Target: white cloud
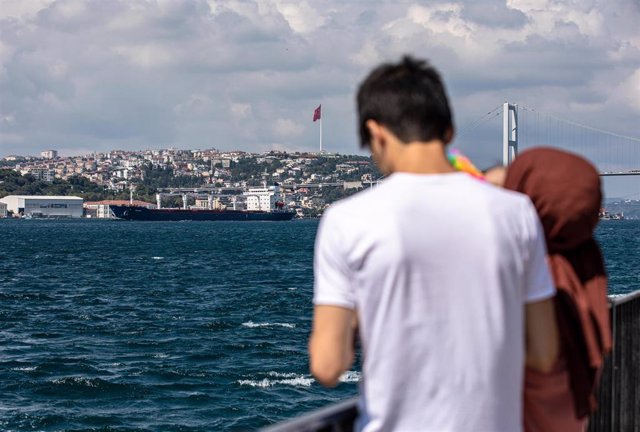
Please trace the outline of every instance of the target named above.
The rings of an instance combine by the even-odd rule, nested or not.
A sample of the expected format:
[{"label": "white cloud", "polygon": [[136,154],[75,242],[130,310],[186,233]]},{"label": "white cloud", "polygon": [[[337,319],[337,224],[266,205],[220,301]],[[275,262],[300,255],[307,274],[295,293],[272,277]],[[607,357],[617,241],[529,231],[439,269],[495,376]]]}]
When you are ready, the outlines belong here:
[{"label": "white cloud", "polygon": [[[612,93],[612,102],[619,102],[632,108],[640,115],[640,67],[632,74],[618,85],[617,85]],[[638,131],[640,131],[640,127],[636,127]]]},{"label": "white cloud", "polygon": [[463,4],[449,3],[437,4],[430,6],[424,6],[414,5],[410,7],[407,14],[407,18],[413,22],[422,26],[437,34],[445,34],[450,37],[457,37],[467,39],[471,37],[475,29],[473,25],[462,19],[460,15],[463,8]]},{"label": "white cloud", "polygon": [[365,42],[358,52],[357,52],[352,55],[352,59],[354,63],[360,66],[365,67],[378,63],[382,57],[377,48],[375,44],[371,42]]},{"label": "white cloud", "polygon": [[51,77],[55,79],[64,79],[67,75],[68,69],[68,65],[65,61],[59,60],[55,60],[50,64],[48,65],[47,69]]},{"label": "white cloud", "polygon": [[276,135],[280,138],[292,138],[300,136],[304,131],[304,127],[290,119],[278,118],[275,122],[273,128]]},{"label": "white cloud", "polygon": [[213,104],[213,100],[209,96],[205,94],[191,94],[187,100],[183,102],[178,104],[173,108],[174,112],[180,115],[188,116],[201,115],[206,115],[210,110]]},{"label": "white cloud", "polygon": [[[354,109],[354,91],[369,69],[383,61],[396,60],[405,52],[428,58],[439,68],[448,84],[459,126],[465,124],[507,99],[627,135],[637,135],[638,87],[640,64],[640,12],[635,0],[507,0],[415,2],[368,1],[364,2],[269,0],[117,0],[103,1],[73,0],[0,0],[0,119],[14,119],[0,122],[0,156],[13,153],[36,154],[42,149],[58,146],[65,149],[157,148],[163,145],[190,148],[210,146],[226,149],[256,150],[274,148],[316,149],[318,132],[311,122],[312,110],[321,102],[326,119],[323,141],[328,149],[344,152],[358,151]],[[488,143],[486,153],[494,156]]]},{"label": "white cloud", "polygon": [[71,19],[82,16],[86,12],[87,8],[87,2],[82,0],[65,0],[57,3],[55,9],[59,14],[62,17],[66,19]]},{"label": "white cloud", "polygon": [[535,1],[527,0],[507,0],[509,7],[520,10],[530,18],[530,25],[528,28],[528,34],[550,34],[556,31],[559,24],[574,24],[579,30],[581,34],[589,36],[597,36],[602,33],[604,19],[598,9],[598,2],[587,1],[579,2],[562,2],[554,0],[539,0]]},{"label": "white cloud", "polygon": [[277,7],[290,26],[295,32],[305,34],[310,33],[320,28],[325,23],[325,19],[306,1],[278,0],[280,1],[276,1]]},{"label": "white cloud", "polygon": [[121,55],[134,65],[146,68],[152,68],[169,65],[174,59],[174,57],[169,49],[164,46],[156,44],[144,44],[146,45],[128,46],[117,46],[112,49],[114,53]]},{"label": "white cloud", "polygon": [[34,16],[38,12],[56,1],[54,0],[31,0],[27,1],[23,0],[2,0],[0,10],[0,18],[28,19]]},{"label": "white cloud", "polygon": [[231,113],[234,118],[238,119],[242,119],[249,118],[252,114],[252,108],[250,104],[246,103],[231,103],[230,108]]}]

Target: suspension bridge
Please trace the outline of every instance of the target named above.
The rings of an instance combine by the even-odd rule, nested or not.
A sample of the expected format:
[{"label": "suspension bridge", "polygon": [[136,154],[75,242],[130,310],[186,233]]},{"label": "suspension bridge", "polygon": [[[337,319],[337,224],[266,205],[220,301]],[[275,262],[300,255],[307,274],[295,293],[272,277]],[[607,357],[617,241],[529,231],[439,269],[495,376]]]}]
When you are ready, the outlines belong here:
[{"label": "suspension bridge", "polygon": [[[506,102],[496,107],[460,131],[458,141],[468,140],[469,135],[476,132],[483,126],[502,131],[502,154],[501,163],[506,166],[517,156],[518,152],[537,146],[557,147],[580,155],[591,161],[598,169],[601,176],[640,176],[640,137],[627,136],[593,126],[566,119],[525,106]],[[501,127],[496,127],[495,122],[501,122]]]},{"label": "suspension bridge", "polygon": [[[519,152],[535,146],[547,146],[560,148],[580,155],[591,161],[597,168],[602,177],[629,176],[640,176],[640,138],[627,136],[589,125],[566,119],[525,106],[506,102],[498,106],[460,130],[456,142],[456,146],[462,145],[466,153],[476,162],[473,151],[485,154],[492,151],[498,152],[497,142],[502,142],[501,159],[493,158],[493,165],[509,165]],[[158,191],[157,198],[159,208],[162,196],[181,195],[186,208],[187,196],[203,197],[207,196],[232,197],[244,191],[246,187],[224,187],[204,186],[196,188],[169,188]],[[281,184],[282,190],[317,189],[325,187],[339,187],[348,188],[366,186],[366,182],[350,182],[340,181],[334,182],[291,184]],[[483,128],[493,134],[491,137],[477,138]],[[634,193],[621,198],[640,198],[640,193]],[[377,184],[380,178],[369,182],[369,186]],[[496,145],[494,149],[486,147]]]}]

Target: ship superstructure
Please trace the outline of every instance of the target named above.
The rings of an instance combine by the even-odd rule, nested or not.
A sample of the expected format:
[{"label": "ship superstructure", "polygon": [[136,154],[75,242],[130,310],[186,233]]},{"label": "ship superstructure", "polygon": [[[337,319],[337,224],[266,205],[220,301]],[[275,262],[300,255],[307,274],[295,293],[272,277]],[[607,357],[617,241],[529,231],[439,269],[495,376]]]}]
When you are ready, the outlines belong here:
[{"label": "ship superstructure", "polygon": [[247,191],[242,193],[245,198],[246,196],[246,210],[251,211],[271,211],[283,207],[283,201],[281,191],[279,185],[259,188],[251,188]]}]

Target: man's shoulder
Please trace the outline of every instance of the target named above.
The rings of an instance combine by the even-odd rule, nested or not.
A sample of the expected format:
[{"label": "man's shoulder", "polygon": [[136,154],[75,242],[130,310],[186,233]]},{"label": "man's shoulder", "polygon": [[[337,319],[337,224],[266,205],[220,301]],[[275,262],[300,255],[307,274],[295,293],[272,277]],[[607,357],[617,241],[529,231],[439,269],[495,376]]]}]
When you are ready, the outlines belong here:
[{"label": "man's shoulder", "polygon": [[385,185],[381,185],[376,187],[367,189],[348,197],[337,201],[330,205],[326,213],[340,214],[344,216],[351,214],[356,214],[360,212],[369,210],[380,199]]},{"label": "man's shoulder", "polygon": [[[365,224],[367,220],[383,218],[389,214],[393,216],[392,206],[386,205],[390,202],[401,203],[403,199],[417,200],[417,197],[402,193],[402,188],[391,183],[385,182],[377,186],[357,193],[334,203],[325,211],[325,218],[341,221],[348,224],[350,220],[360,225]],[[501,188],[486,182],[469,177],[461,182],[457,182],[458,187],[451,189],[452,199],[481,207],[489,206],[493,209],[492,214],[514,215],[532,211],[533,207],[528,196],[521,193]],[[429,206],[447,205],[445,203],[440,203],[433,199],[429,199],[423,203]]]},{"label": "man's shoulder", "polygon": [[485,197],[497,205],[503,206],[505,208],[512,208],[515,210],[520,210],[524,207],[528,207],[530,203],[529,197],[522,193],[495,186],[487,182],[480,184]]},{"label": "man's shoulder", "polygon": [[337,201],[331,204],[324,212],[322,219],[322,224],[334,228],[339,228],[346,235],[358,231],[378,215],[381,210],[379,203],[383,200],[382,195],[383,184],[376,187],[361,191],[349,197]]}]

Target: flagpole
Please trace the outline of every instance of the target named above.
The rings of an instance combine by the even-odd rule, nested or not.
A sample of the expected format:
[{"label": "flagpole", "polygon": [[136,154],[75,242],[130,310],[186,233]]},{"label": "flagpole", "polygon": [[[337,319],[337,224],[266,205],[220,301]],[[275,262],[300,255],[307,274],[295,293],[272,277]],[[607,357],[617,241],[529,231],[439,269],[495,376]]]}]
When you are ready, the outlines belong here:
[{"label": "flagpole", "polygon": [[320,153],[322,153],[322,113],[320,118],[320,120],[319,118],[320,124],[319,141]]}]

